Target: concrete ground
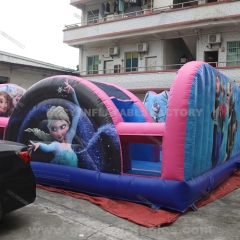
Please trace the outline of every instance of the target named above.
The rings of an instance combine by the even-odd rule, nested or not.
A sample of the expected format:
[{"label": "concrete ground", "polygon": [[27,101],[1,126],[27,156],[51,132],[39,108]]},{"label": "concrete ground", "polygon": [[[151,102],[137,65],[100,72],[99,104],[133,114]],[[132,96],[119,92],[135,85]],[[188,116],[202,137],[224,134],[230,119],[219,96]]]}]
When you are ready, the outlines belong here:
[{"label": "concrete ground", "polygon": [[112,240],[116,239],[123,240],[134,240],[141,239],[148,240],[152,239],[175,240],[186,240],[190,239],[203,240],[240,240],[240,188],[222,198],[201,208],[196,212],[191,211],[183,215],[169,226],[154,228],[145,228],[109,213],[103,210],[99,207],[87,201],[78,199],[60,194],[47,191],[37,188],[37,197],[34,203],[4,216],[0,222],[0,240],[49,240],[53,239],[60,240],[73,239],[79,240],[84,239],[95,240]]}]

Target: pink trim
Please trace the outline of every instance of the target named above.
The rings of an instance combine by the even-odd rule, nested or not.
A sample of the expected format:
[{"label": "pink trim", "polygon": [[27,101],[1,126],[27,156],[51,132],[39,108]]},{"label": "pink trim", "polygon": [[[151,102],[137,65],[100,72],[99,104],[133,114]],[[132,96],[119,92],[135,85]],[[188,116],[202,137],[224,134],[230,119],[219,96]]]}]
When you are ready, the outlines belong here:
[{"label": "pink trim", "polygon": [[2,132],[3,136],[3,141],[5,138],[6,128],[8,124],[9,120],[9,118],[7,117],[0,117],[0,132]]},{"label": "pink trim", "polygon": [[[192,85],[195,75],[199,68],[204,62],[197,61],[193,61],[186,64],[179,70],[170,91],[170,96],[168,104],[168,110],[166,122],[166,126],[163,141],[163,148],[162,171],[162,178],[167,179],[184,181],[184,151],[186,131],[186,124],[187,118],[186,114],[176,114],[176,110],[183,110],[181,109],[188,110],[188,105],[189,97]],[[191,69],[191,72],[188,70]]]},{"label": "pink trim", "polygon": [[0,117],[0,127],[6,127],[7,126],[9,121],[9,117]]},{"label": "pink trim", "polygon": [[128,168],[130,165],[131,159],[128,157],[131,155],[127,155],[128,151],[127,147],[131,146],[128,144],[136,143],[145,144],[149,143],[150,144],[154,144],[153,161],[158,161],[159,159],[159,151],[161,150],[163,135],[164,133],[165,123],[145,123],[147,122],[141,123],[129,123],[123,122],[121,123],[120,123],[116,126],[119,137],[121,144],[120,144],[123,150],[124,148],[123,156],[124,154],[124,169]]},{"label": "pink trim", "polygon": [[154,95],[157,95],[157,93],[153,91],[148,91],[150,92]]},{"label": "pink trim", "polygon": [[104,84],[115,87],[116,88],[120,90],[126,94],[137,106],[142,113],[144,117],[147,122],[154,122],[150,114],[143,103],[141,101],[138,97],[126,89],[114,84],[104,82]]},{"label": "pink trim", "polygon": [[[163,136],[164,134],[165,123],[159,123],[151,122],[153,123],[139,122],[120,122],[116,127],[117,131],[120,136],[124,135],[127,136],[145,136],[148,138],[150,138],[152,136]],[[153,138],[152,141],[154,141]]]}]

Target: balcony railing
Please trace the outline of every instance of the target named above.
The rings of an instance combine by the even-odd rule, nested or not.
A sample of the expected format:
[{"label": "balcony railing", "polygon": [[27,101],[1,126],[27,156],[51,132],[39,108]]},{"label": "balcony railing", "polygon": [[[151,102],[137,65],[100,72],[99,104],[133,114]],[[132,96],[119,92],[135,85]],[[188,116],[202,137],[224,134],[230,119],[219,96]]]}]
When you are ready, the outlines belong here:
[{"label": "balcony railing", "polygon": [[129,17],[137,16],[145,14],[150,14],[153,12],[163,12],[170,9],[181,8],[183,8],[194,5],[200,5],[206,2],[202,0],[194,0],[192,1],[188,1],[181,3],[174,4],[166,6],[155,8],[144,9],[140,11],[136,11],[128,13],[110,14],[103,18],[99,16],[95,16],[90,18],[86,21],[82,21],[82,22],[69,25],[65,25],[65,29],[87,25],[89,25],[104,22],[112,20],[121,19]]},{"label": "balcony railing", "polygon": [[[77,71],[74,73],[79,73],[80,75],[99,74],[110,74],[123,73],[128,74],[136,72],[139,73],[143,72],[162,71],[175,71],[181,68],[184,64],[171,64],[169,65],[153,66],[125,68],[126,67],[122,67],[111,69],[106,69],[87,71]],[[240,60],[233,60],[235,61],[219,62],[206,62],[213,67],[217,68],[226,67],[240,67]]]}]

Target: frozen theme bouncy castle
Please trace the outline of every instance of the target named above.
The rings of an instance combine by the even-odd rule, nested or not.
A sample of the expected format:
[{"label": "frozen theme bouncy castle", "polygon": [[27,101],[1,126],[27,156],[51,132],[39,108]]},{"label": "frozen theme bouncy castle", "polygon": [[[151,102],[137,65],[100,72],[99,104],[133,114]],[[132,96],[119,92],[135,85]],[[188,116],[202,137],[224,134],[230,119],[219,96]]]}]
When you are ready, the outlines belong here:
[{"label": "frozen theme bouncy castle", "polygon": [[153,207],[173,209],[182,212],[199,200],[233,173],[240,158],[240,132],[238,128],[238,123],[240,116],[239,87],[225,76],[204,62],[194,61],[186,64],[178,71],[170,91],[159,95],[149,92],[143,103],[134,95],[122,87],[107,83],[91,82],[78,77],[68,76],[57,76],[45,79],[30,87],[20,100],[10,118],[6,132],[6,139],[23,143],[29,146],[31,153],[31,165],[33,169],[38,183],[118,199],[142,203],[151,203]]}]

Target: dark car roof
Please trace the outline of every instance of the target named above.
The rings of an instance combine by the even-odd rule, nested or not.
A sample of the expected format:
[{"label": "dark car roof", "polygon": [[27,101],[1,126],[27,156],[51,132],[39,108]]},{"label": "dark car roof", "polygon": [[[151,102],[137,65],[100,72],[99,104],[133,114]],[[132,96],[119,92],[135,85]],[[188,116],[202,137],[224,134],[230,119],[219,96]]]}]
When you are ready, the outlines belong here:
[{"label": "dark car roof", "polygon": [[0,140],[0,152],[11,151],[19,151],[23,149],[24,148],[26,148],[26,145],[19,143],[10,141]]}]

